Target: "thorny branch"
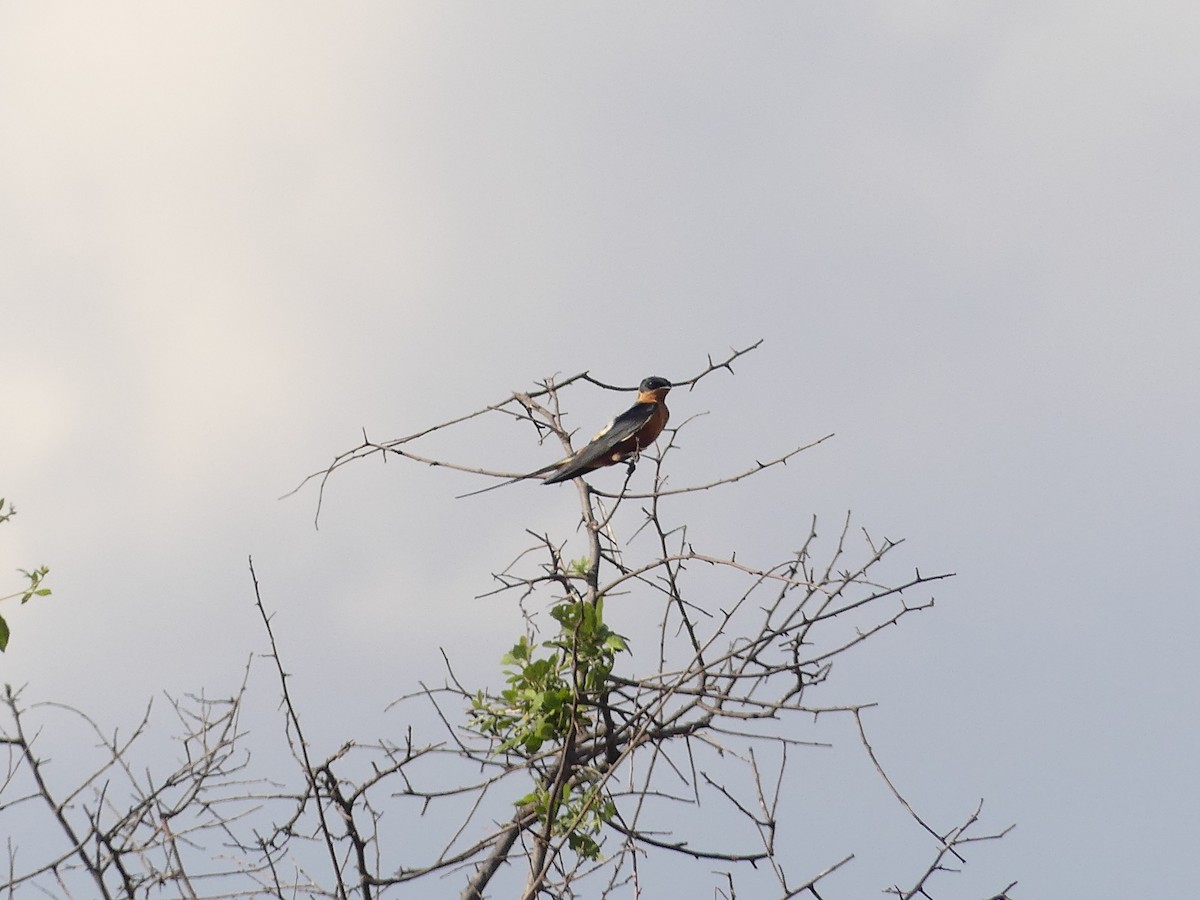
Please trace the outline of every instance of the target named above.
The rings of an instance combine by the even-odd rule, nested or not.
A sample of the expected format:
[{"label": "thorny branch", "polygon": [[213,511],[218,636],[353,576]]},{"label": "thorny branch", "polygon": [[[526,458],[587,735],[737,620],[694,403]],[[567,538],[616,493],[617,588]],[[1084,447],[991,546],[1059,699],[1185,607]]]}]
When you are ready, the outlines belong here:
[{"label": "thorny branch", "polygon": [[[0,828],[8,834],[49,840],[42,823],[53,820],[66,839],[64,849],[22,866],[21,845],[10,840],[8,873],[0,888],[9,893],[25,885],[47,891],[47,884],[58,884],[66,896],[73,891],[105,897],[147,896],[169,883],[187,897],[218,896],[197,891],[194,883],[231,877],[255,879],[261,870],[255,860],[212,857],[211,850],[261,804],[264,782],[244,777],[248,759],[241,750],[240,708],[246,687],[245,679],[235,696],[218,701],[196,696],[182,701],[167,698],[185,732],[176,740],[183,758],[174,770],[154,772],[149,765],[141,775],[133,763],[134,746],[145,739],[150,719],[149,708],[127,738],[104,734],[90,717],[65,705],[44,703],[26,708],[18,691],[6,686],[4,701],[9,722],[0,730],[0,744],[8,748],[8,764],[0,795],[0,817],[21,823],[19,828]],[[54,714],[65,717],[66,726],[83,726],[77,745],[95,747],[100,758],[87,769],[67,763],[72,778],[63,784],[66,772],[40,749],[47,738],[41,726],[31,733],[27,725],[31,718],[41,721]],[[92,886],[71,888],[81,878]]]},{"label": "thorny branch", "polygon": [[[361,444],[336,456],[329,466],[309,475],[283,497],[293,496],[311,481],[318,480],[318,496],[313,525],[318,525],[326,487],[330,477],[346,464],[378,454],[397,456],[430,466],[504,478],[521,478],[523,473],[499,472],[481,467],[455,463],[412,452],[406,446],[433,433],[445,430],[491,413],[502,414],[531,424],[536,428],[540,441],[548,432],[559,435],[566,450],[571,451],[570,436],[563,427],[557,406],[559,391],[578,382],[584,382],[608,390],[628,392],[631,388],[612,385],[595,378],[586,370],[561,380],[545,379],[538,390],[527,392],[515,391],[507,398],[472,412],[423,429],[409,435],[383,442],[372,442],[364,432]],[[675,382],[675,387],[693,390],[702,379],[718,371],[725,370],[733,374],[732,362],[762,345],[761,339],[746,348],[735,350],[724,360],[715,363],[709,355],[707,367],[691,378]],[[776,459],[756,465],[755,469],[724,481],[736,481],[760,469],[782,464],[807,447],[800,447]],[[554,409],[549,410],[533,401],[547,396]]]},{"label": "thorny branch", "polygon": [[[868,740],[861,713],[872,704],[831,705],[820,700],[837,662],[887,628],[933,606],[933,598],[911,597],[949,574],[895,576],[889,569],[899,541],[855,540],[849,515],[826,548],[812,519],[798,531],[796,551],[776,561],[708,552],[694,539],[706,523],[677,521],[675,497],[731,485],[788,462],[827,436],[709,483],[665,489],[664,471],[689,420],[665,433],[649,463],[651,487],[632,493],[632,465],[619,492],[605,493],[577,480],[584,555],[572,560],[564,539],[529,529],[534,542],[496,575],[492,597],[513,598],[526,632],[509,661],[509,690],[496,692],[463,684],[444,650],[446,680],[402,696],[391,708],[409,719],[391,738],[347,742],[323,760],[311,752],[252,562],[249,571],[282,709],[281,745],[264,751],[270,778],[252,777],[250,752],[239,722],[250,666],[236,695],[227,701],[171,702],[181,724],[184,762],[167,775],[139,774],[132,757],[149,717],[124,740],[99,734],[100,761],[70,782],[54,782],[29,717],[62,708],[24,708],[11,690],[6,699],[11,724],[0,735],[9,752],[7,776],[0,784],[0,832],[6,816],[41,817],[60,834],[60,848],[22,869],[23,848],[10,840],[6,889],[35,884],[46,895],[156,896],[380,898],[406,891],[409,884],[449,885],[462,898],[663,896],[686,879],[715,878],[712,895],[833,898],[834,876],[855,861],[853,852],[800,862],[780,849],[798,813],[786,784],[806,768],[795,761],[830,745],[820,722],[838,716],[855,721],[867,760],[934,847],[908,888],[885,888],[899,897],[932,899],[945,874],[962,865],[972,844],[1001,838],[1009,829],[976,836],[982,801],[964,822],[940,832],[898,791]],[[330,476],[345,464],[374,454],[502,478],[515,476],[418,453],[417,441],[486,415],[509,416],[572,448],[560,411],[563,392],[576,384],[623,390],[582,372],[389,442],[364,441],[301,483],[318,482],[317,517]],[[761,341],[708,364],[678,386],[692,388],[759,346]],[[610,615],[635,632],[622,638],[606,622]],[[414,737],[425,727],[436,730],[436,741]],[[557,626],[547,626],[541,609],[549,607]],[[632,607],[657,614],[626,615]]]}]

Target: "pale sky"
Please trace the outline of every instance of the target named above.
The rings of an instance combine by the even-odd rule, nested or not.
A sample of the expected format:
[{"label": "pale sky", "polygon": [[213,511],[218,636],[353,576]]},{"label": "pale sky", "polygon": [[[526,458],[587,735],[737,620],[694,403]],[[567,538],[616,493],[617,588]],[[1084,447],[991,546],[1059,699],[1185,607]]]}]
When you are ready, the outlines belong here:
[{"label": "pale sky", "polygon": [[[459,473],[369,461],[332,480],[319,532],[312,528],[315,492],[276,499],[362,437],[397,438],[558,375],[588,370],[609,383],[694,376],[711,356],[767,339],[735,368],[671,399],[677,419],[704,412],[675,458],[680,483],[726,474],[833,431],[835,439],[695,511],[714,547],[773,558],[794,548],[815,513],[831,534],[848,509],[873,534],[905,539],[900,570],[953,571],[933,610],[913,617],[837,672],[839,696],[878,701],[873,738],[915,805],[949,828],[984,797],[987,826],[1018,825],[1004,841],[978,847],[944,896],[983,896],[1018,878],[1017,897],[1190,897],[1200,822],[1196,554],[1200,428],[1200,9],[1190,3],[919,4],[364,4],[299,10],[272,3],[0,7],[0,490],[21,512],[0,531],[0,594],[19,587],[18,566],[50,565],[51,599],[2,610],[14,632],[0,672],[28,698],[73,703],[115,728],[162,691],[231,693],[248,655],[264,648],[245,560],[251,554],[315,734],[328,747],[387,729],[386,701],[440,675],[438,646],[485,679],[521,627],[514,609],[474,598],[528,541],[524,528],[573,533],[575,492],[523,484],[465,501],[453,497],[482,483]],[[817,839],[862,855],[829,894],[864,897],[928,864],[929,847],[903,826],[848,731],[820,764],[838,773]],[[430,446],[463,463],[520,471],[549,461],[523,431],[499,427]],[[614,395],[579,391],[572,418],[588,434],[616,410]],[[863,809],[877,809],[902,838],[862,836]]]}]

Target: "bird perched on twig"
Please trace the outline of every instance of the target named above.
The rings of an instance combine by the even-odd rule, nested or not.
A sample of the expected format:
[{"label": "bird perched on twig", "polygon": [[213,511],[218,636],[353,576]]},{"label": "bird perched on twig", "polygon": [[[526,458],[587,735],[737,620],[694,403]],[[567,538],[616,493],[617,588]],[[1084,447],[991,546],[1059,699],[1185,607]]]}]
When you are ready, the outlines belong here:
[{"label": "bird perched on twig", "polygon": [[616,417],[594,436],[589,443],[570,456],[540,469],[499,484],[460,496],[465,497],[475,495],[526,479],[544,475],[544,484],[553,484],[572,479],[600,468],[635,458],[643,450],[657,439],[667,423],[670,413],[664,401],[673,384],[663,377],[652,376],[641,381],[635,405]]}]

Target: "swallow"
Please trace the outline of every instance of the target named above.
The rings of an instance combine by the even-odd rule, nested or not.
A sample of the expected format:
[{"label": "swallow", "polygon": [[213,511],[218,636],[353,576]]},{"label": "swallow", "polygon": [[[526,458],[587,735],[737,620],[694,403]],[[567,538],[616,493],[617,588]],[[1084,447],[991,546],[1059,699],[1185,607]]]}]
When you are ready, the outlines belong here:
[{"label": "swallow", "polygon": [[672,387],[671,381],[652,375],[641,382],[634,405],[611,421],[592,438],[589,443],[570,456],[528,474],[461,496],[467,497],[530,478],[543,476],[543,484],[556,484],[635,457],[658,438],[669,419],[669,411],[665,403],[665,397]]}]

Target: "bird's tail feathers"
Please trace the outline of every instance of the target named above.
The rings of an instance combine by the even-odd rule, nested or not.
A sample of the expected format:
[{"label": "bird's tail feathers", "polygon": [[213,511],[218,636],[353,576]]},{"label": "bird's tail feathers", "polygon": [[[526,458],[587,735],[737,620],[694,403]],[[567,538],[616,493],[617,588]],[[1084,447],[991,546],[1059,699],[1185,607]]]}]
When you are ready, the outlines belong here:
[{"label": "bird's tail feathers", "polygon": [[518,476],[496,484],[471,492],[456,496],[456,500],[481,494],[528,479],[534,478],[554,470],[570,460],[570,456],[565,460],[561,460],[524,475]]}]

